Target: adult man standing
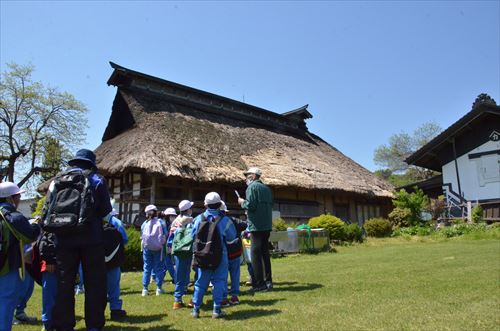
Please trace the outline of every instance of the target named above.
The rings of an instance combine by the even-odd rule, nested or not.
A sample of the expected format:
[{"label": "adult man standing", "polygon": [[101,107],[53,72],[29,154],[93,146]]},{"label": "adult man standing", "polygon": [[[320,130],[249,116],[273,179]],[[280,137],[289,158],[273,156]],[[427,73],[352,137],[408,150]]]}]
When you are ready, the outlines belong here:
[{"label": "adult man standing", "polygon": [[[84,228],[75,233],[56,234],[56,254],[58,281],[57,294],[53,314],[54,328],[59,331],[73,330],[76,323],[75,318],[75,310],[74,285],[80,262],[82,264],[85,293],[85,321],[87,330],[99,330],[103,328],[105,323],[104,313],[107,301],[105,255],[103,241],[103,218],[112,211],[109,194],[105,179],[96,173],[96,156],[91,150],[81,149],[76,154],[74,158],[68,162],[71,168],[65,174],[75,171],[82,171],[87,177],[92,187],[93,201],[90,212]],[[48,200],[51,199],[51,188],[49,188]]]},{"label": "adult man standing", "polygon": [[272,289],[272,276],[270,256],[268,243],[270,232],[272,229],[272,214],[273,198],[271,190],[260,179],[262,173],[260,169],[256,167],[251,167],[245,173],[247,186],[245,199],[238,198],[238,202],[243,209],[247,210],[249,229],[251,236],[251,260],[255,278],[252,287],[254,292],[266,291]]}]

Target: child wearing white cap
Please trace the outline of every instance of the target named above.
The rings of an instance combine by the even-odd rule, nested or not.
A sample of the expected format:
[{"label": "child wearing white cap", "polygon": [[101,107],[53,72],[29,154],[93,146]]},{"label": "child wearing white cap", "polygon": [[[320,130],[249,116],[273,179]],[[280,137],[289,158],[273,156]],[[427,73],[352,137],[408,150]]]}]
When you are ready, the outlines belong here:
[{"label": "child wearing white cap", "polygon": [[198,276],[195,285],[195,289],[193,297],[193,302],[194,306],[191,314],[193,318],[198,318],[200,314],[200,308],[203,301],[203,297],[208,288],[210,281],[213,285],[212,293],[213,299],[213,309],[212,318],[220,318],[226,314],[221,309],[221,305],[223,298],[224,287],[227,282],[228,270],[228,257],[227,248],[225,243],[234,240],[237,236],[235,227],[229,218],[219,209],[221,206],[221,200],[219,194],[215,192],[210,192],[205,197],[205,203],[206,209],[204,213],[195,218],[193,230],[193,236],[195,239],[199,230],[208,224],[204,222],[216,222],[217,231],[220,238],[221,246],[221,253],[219,265],[214,270],[200,266],[198,268]]},{"label": "child wearing white cap", "polygon": [[141,227],[141,233],[143,256],[143,277],[142,281],[143,285],[142,296],[147,296],[152,271],[154,271],[154,276],[157,287],[156,292],[156,296],[164,293],[162,286],[163,283],[165,270],[163,266],[162,258],[164,246],[166,242],[166,236],[161,222],[157,216],[158,213],[156,205],[149,205],[145,208],[146,220]]},{"label": "child wearing white cap", "polygon": [[[171,242],[169,247],[167,239],[167,245],[166,245],[164,262],[165,268],[168,272],[171,277],[173,283],[175,283],[176,272],[175,271],[173,257],[171,253]],[[163,212],[163,216],[165,220],[165,229],[166,229],[165,233],[169,234],[173,222],[176,218],[177,214],[174,208],[169,207]]]},{"label": "child wearing white cap", "polygon": [[[191,254],[189,257],[181,256],[174,256],[175,262],[176,277],[175,282],[174,298],[173,309],[176,310],[184,307],[183,296],[186,292],[190,277],[192,257]],[[173,222],[171,226],[169,238],[169,244],[171,245],[176,234],[181,229],[191,228],[193,220],[192,215],[192,207],[194,203],[188,200],[182,200],[179,204],[179,214]],[[192,307],[191,301],[187,306]]]}]

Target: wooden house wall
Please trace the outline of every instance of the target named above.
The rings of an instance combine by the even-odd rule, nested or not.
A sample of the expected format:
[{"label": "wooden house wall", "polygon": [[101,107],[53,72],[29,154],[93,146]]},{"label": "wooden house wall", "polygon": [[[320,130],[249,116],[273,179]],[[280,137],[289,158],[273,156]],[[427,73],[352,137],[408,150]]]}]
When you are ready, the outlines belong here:
[{"label": "wooden house wall", "polygon": [[[206,194],[211,191],[218,192],[226,203],[231,215],[238,216],[244,213],[237,203],[236,189],[243,198],[246,187],[242,181],[241,185],[230,185],[219,183],[202,183],[174,178],[170,178],[130,172],[119,177],[107,177],[112,198],[116,200],[115,208],[124,222],[130,224],[142,213],[146,205],[154,203],[160,211],[172,206],[177,210],[178,203],[182,200],[187,199],[194,202],[194,215],[204,211],[203,201]],[[371,198],[346,192],[335,192],[324,190],[310,190],[295,188],[272,188],[275,202],[273,209],[280,211],[281,217],[286,221],[292,223],[305,223],[312,217],[327,213],[334,215],[346,221],[362,224],[366,219],[377,216],[386,217],[391,208],[390,199]]]}]

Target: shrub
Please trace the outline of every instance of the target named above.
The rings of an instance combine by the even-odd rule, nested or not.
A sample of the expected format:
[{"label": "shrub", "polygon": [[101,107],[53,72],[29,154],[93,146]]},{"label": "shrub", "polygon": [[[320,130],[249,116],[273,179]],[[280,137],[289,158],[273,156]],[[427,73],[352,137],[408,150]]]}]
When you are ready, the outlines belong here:
[{"label": "shrub", "polygon": [[41,197],[43,198],[38,199],[37,204],[36,202],[36,207],[32,214],[33,219],[34,218],[42,215],[43,206],[44,206],[46,200],[46,196]]},{"label": "shrub", "polygon": [[323,214],[319,216],[314,217],[309,220],[308,225],[312,228],[323,228],[329,231],[329,235],[331,240],[343,240],[345,237],[345,233],[344,222],[340,219],[336,217],[329,214]]},{"label": "shrub", "polygon": [[287,225],[283,219],[281,218],[277,218],[272,221],[274,231],[286,231],[287,229]]},{"label": "shrub", "polygon": [[344,228],[345,236],[343,240],[351,242],[363,242],[363,233],[362,228],[361,228],[356,224],[344,224]]},{"label": "shrub", "polygon": [[132,227],[127,227],[126,230],[128,237],[128,243],[125,247],[125,260],[121,270],[126,271],[140,270],[143,268],[143,264],[141,246],[141,235],[139,231]]},{"label": "shrub", "polygon": [[364,227],[366,231],[368,236],[375,237],[385,237],[391,235],[392,231],[392,227],[390,222],[386,219],[380,218],[372,218],[374,219],[370,219],[365,222]]},{"label": "shrub", "polygon": [[396,208],[406,209],[410,209],[410,219],[409,217],[410,226],[415,225],[422,221],[421,216],[422,212],[429,204],[429,199],[420,188],[415,188],[415,192],[409,193],[403,189],[395,193],[395,199],[393,199],[393,203]]},{"label": "shrub", "polygon": [[426,236],[431,235],[434,231],[433,227],[427,226],[414,226],[410,227],[405,227],[397,229],[397,231],[394,231],[393,236],[399,236],[403,235],[414,236]]},{"label": "shrub", "polygon": [[473,223],[480,223],[484,221],[483,214],[483,209],[478,203],[472,210],[471,214]]},{"label": "shrub", "polygon": [[394,208],[392,212],[388,215],[389,219],[389,220],[394,227],[407,227],[411,225],[411,210],[406,208],[402,208],[396,207],[398,208]]}]

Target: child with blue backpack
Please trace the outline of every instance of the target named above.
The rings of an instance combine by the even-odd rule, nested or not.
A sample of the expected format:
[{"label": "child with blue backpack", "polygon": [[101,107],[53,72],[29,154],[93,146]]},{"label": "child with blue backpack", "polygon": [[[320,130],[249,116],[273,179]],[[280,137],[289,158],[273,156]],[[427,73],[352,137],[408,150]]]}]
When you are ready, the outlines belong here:
[{"label": "child with blue backpack", "polygon": [[[179,214],[171,225],[170,233],[168,241],[175,259],[175,268],[176,272],[173,309],[176,310],[184,307],[183,296],[186,293],[189,282],[192,258],[192,253],[186,254],[176,254],[173,247],[176,236],[178,237],[187,234],[191,235],[191,229],[193,220],[192,215],[192,207],[194,203],[188,200],[184,200],[179,203]],[[187,307],[192,307],[191,301]]]},{"label": "child with blue backpack", "polygon": [[213,309],[212,318],[219,318],[224,316],[225,312],[221,310],[221,303],[223,299],[224,286],[227,282],[228,268],[228,259],[226,243],[234,240],[237,236],[235,227],[229,218],[219,209],[221,205],[221,199],[218,193],[214,192],[210,192],[205,197],[204,201],[206,208],[205,212],[198,216],[194,221],[193,234],[193,238],[195,238],[194,249],[194,263],[198,268],[198,277],[195,283],[195,288],[193,298],[193,302],[194,306],[191,314],[193,318],[198,318],[200,314],[200,308],[203,301],[203,297],[208,288],[210,281],[213,285],[212,293],[213,297]]},{"label": "child with blue backpack", "polygon": [[163,291],[162,287],[164,276],[164,269],[162,260],[163,256],[163,248],[166,242],[166,238],[162,224],[159,218],[157,217],[158,213],[157,207],[154,205],[149,205],[145,207],[146,220],[141,227],[141,233],[143,256],[143,276],[142,283],[143,285],[142,296],[148,296],[148,288],[151,278],[151,274],[154,269],[155,281],[157,286],[156,295],[160,295]]}]

